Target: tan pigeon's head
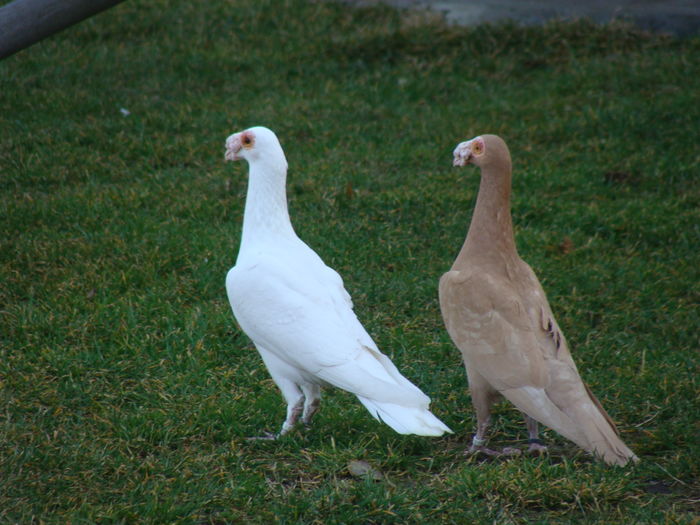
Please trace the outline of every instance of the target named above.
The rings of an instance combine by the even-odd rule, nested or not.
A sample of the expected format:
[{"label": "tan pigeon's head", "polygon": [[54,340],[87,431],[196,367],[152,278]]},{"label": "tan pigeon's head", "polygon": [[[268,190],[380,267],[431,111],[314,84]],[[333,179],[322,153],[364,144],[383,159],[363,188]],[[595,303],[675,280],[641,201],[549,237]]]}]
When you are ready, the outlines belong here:
[{"label": "tan pigeon's head", "polygon": [[473,164],[482,168],[492,165],[501,165],[506,162],[510,165],[510,156],[508,148],[505,142],[499,136],[486,134],[479,136],[467,141],[458,144],[453,153],[454,158],[453,163],[454,166],[464,166],[468,164]]},{"label": "tan pigeon's head", "polygon": [[234,161],[243,159],[247,160],[250,164],[259,160],[263,160],[281,163],[286,166],[286,161],[283,150],[275,133],[266,127],[257,126],[231,135],[226,139],[225,148],[226,146],[225,157],[226,161]]}]

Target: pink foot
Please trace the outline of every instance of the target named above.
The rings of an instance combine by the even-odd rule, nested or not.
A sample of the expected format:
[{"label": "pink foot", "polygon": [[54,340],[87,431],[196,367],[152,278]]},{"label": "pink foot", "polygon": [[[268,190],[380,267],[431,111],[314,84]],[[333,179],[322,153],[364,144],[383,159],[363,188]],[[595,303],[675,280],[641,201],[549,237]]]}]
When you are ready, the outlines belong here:
[{"label": "pink foot", "polygon": [[505,447],[501,451],[490,449],[484,446],[479,446],[473,445],[464,453],[467,455],[475,455],[473,456],[484,455],[492,458],[507,457],[513,457],[521,455],[522,452],[517,448]]},{"label": "pink foot", "polygon": [[529,440],[528,454],[535,456],[542,456],[548,453],[548,449],[546,445],[542,441],[538,439]]},{"label": "pink foot", "polygon": [[265,433],[261,436],[252,437],[248,437],[245,439],[251,441],[262,440],[276,440],[279,436],[275,434],[268,432],[263,432]]}]

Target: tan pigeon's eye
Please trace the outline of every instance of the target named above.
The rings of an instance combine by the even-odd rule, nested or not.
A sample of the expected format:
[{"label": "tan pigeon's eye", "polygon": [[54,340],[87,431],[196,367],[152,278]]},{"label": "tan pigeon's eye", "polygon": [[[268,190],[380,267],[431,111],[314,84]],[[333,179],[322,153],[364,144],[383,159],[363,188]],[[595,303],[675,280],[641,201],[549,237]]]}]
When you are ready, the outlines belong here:
[{"label": "tan pigeon's eye", "polygon": [[472,153],[478,155],[482,154],[484,149],[484,145],[483,144],[480,140],[475,140],[472,146]]}]

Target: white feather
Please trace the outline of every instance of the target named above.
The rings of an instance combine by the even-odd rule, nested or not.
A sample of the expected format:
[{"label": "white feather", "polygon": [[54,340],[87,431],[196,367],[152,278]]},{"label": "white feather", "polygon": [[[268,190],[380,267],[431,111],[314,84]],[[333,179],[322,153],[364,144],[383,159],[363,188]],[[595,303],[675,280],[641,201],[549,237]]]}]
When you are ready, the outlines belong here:
[{"label": "white feather", "polygon": [[[288,216],[285,188],[287,165],[282,149],[274,133],[259,126],[231,136],[227,141],[227,159],[244,158],[249,162],[250,170],[240,250],[235,266],[227,274],[226,287],[233,313],[243,331],[250,337],[260,352],[271,375],[280,388],[288,403],[288,416],[281,434],[295,424],[294,409],[315,385],[331,384],[355,394],[374,417],[382,420],[398,432],[425,435],[440,435],[451,430],[428,411],[430,399],[399,372],[388,357],[381,353],[354,313],[351,300],[339,275],[323,263],[320,257],[295,234]],[[253,143],[247,147],[243,145],[245,137]]]}]

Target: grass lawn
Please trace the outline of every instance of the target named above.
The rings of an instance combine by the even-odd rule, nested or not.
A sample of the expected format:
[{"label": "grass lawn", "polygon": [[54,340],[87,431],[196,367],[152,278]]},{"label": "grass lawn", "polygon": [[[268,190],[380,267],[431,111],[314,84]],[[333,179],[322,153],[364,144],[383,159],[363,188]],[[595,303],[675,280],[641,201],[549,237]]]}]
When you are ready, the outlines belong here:
[{"label": "grass lawn", "polygon": [[[508,25],[470,29],[446,27],[435,18],[384,8],[353,9],[336,3],[269,0],[186,2],[132,0],[0,62],[0,523],[620,523],[696,523],[700,520],[699,329],[700,319],[700,38],[681,40],[645,35],[621,26],[601,28],[583,22],[524,29]],[[478,187],[478,169],[452,169],[450,152],[459,141],[490,131],[507,139],[514,161],[513,215],[520,254],[538,273],[583,376],[620,427],[624,440],[642,458],[640,465],[620,470],[595,462],[549,430],[544,436],[551,446],[550,456],[487,463],[463,456],[476,424],[460,357],[443,328],[437,300],[437,279],[449,268],[464,239]],[[245,437],[280,428],[286,407],[254,348],[232,319],[223,277],[236,260],[248,167],[223,163],[224,138],[253,124],[275,129],[288,156],[290,213],[297,232],[344,278],[360,320],[402,372],[433,398],[432,410],[456,432],[441,439],[401,436],[373,420],[353,395],[328,390],[311,431],[298,430],[278,442],[250,442]],[[497,410],[491,443],[523,446],[526,436],[519,414],[504,403]],[[381,473],[381,480],[351,475],[348,464],[364,460]]]}]

